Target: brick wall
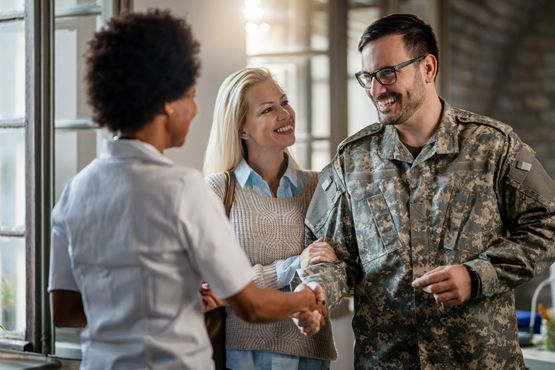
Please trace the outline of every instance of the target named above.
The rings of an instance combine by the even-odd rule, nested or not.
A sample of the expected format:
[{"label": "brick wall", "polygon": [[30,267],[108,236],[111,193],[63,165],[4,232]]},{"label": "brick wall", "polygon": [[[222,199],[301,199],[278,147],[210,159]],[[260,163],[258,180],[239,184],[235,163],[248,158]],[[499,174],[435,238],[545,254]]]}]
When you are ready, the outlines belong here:
[{"label": "brick wall", "polygon": [[[551,177],[555,178],[555,0],[451,0],[450,23],[451,72],[450,103],[455,106],[489,116],[511,125],[519,136],[537,152],[537,157]],[[517,309],[529,310],[531,296],[538,283],[549,276],[547,271],[515,291]],[[540,299],[550,305],[550,292],[546,287]]]}]

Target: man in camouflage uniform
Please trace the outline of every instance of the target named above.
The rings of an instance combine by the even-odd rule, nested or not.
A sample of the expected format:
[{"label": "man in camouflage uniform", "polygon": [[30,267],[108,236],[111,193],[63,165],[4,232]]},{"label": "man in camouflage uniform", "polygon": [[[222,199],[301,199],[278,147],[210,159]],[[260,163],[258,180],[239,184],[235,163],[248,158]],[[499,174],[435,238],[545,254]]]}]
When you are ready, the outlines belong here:
[{"label": "man in camouflage uniform", "polygon": [[[452,107],[437,95],[434,83],[438,65],[437,44],[431,28],[418,17],[407,15],[391,15],[375,22],[367,28],[359,44],[363,67],[357,78],[378,110],[380,120],[347,139],[339,146],[337,155],[320,175],[320,181],[307,215],[307,245],[321,237],[335,248],[339,261],[313,265],[297,272],[304,283],[316,282],[325,289],[327,310],[333,310],[344,297],[354,294],[355,369],[524,369],[524,360],[519,346],[513,289],[539,274],[555,260],[555,185],[535,157],[534,151],[520,140],[510,127],[493,119]],[[308,313],[296,317],[299,326],[309,331],[317,321]]]}]

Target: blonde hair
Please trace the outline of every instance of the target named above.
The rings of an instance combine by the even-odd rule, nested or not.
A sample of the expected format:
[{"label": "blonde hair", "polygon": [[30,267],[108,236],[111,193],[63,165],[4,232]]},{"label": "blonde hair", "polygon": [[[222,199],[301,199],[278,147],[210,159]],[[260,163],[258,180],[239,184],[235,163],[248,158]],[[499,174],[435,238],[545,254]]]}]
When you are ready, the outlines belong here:
[{"label": "blonde hair", "polygon": [[[226,78],[220,87],[216,100],[212,125],[207,148],[205,153],[203,171],[205,176],[216,173],[234,170],[245,155],[246,148],[240,138],[240,131],[246,119],[248,108],[245,96],[248,89],[255,85],[271,80],[275,81],[273,76],[267,68],[247,68],[237,71]],[[299,167],[286,147],[285,151],[296,168]]]}]

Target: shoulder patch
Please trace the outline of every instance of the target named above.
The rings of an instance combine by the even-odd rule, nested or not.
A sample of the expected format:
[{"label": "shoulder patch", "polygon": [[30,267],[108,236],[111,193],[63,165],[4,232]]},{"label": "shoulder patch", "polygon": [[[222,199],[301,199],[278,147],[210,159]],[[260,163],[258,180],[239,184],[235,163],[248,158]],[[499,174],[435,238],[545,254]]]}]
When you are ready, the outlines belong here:
[{"label": "shoulder patch", "polygon": [[337,150],[338,154],[340,150],[348,144],[355,141],[367,136],[373,135],[383,130],[384,126],[382,124],[378,123],[374,123],[368,126],[367,126],[351,136],[342,141],[338,146]]},{"label": "shoulder patch", "polygon": [[512,127],[497,120],[492,118],[457,108],[453,108],[457,121],[461,123],[467,123],[471,124],[473,123],[490,126],[501,132],[505,135],[509,135],[513,131]]}]

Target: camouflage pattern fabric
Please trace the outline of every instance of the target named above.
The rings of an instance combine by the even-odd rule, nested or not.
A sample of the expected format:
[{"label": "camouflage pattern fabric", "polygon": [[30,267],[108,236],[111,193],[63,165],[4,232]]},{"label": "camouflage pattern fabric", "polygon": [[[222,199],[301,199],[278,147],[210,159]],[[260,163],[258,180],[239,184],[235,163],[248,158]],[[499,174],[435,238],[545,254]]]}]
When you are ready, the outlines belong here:
[{"label": "camouflage pattern fabric", "polygon": [[[513,289],[540,273],[555,261],[555,184],[536,159],[534,151],[520,140],[510,127],[495,120],[451,107],[442,100],[444,107],[441,125],[415,160],[400,140],[394,127],[373,124],[346,140],[339,146],[337,155],[321,174],[306,220],[307,245],[321,236],[336,249],[339,261],[313,265],[297,272],[304,283],[317,281],[326,291],[326,305],[330,311],[337,306],[343,297],[354,295],[355,313],[352,325],[355,335],[355,369],[381,370],[400,369],[525,369],[519,345]],[[431,295],[411,286],[412,281],[440,265],[465,264],[477,273],[480,282],[477,296],[453,307],[442,307]]]}]

